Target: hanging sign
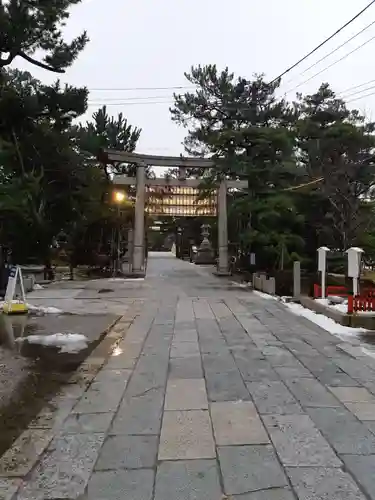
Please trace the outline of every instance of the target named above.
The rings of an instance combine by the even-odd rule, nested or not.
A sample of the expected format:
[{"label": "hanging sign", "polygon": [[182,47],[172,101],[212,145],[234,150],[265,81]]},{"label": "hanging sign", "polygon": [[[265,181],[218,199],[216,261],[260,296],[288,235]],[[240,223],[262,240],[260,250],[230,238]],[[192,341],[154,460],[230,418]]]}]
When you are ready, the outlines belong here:
[{"label": "hanging sign", "polygon": [[[22,272],[19,266],[11,266],[9,276],[4,302],[3,312],[6,314],[20,314],[28,312],[26,301],[23,281]],[[16,292],[17,282],[19,282],[21,294],[21,297],[16,299]]]}]

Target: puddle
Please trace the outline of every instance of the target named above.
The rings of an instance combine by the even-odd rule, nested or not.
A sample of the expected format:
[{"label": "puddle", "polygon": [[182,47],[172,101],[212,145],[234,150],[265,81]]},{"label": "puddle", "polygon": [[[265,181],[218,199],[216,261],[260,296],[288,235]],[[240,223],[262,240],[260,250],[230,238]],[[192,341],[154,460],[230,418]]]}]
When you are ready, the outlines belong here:
[{"label": "puddle", "polygon": [[[48,347],[16,341],[17,338],[24,337],[35,334],[46,334],[51,333],[48,322],[42,326],[43,319],[39,317],[21,316],[9,316],[0,314],[0,456],[10,447],[13,442],[35,417],[46,404],[69,379],[72,373],[102,339],[105,333],[97,336],[90,343],[88,348],[77,353],[60,353],[56,347]],[[64,322],[64,318],[60,318],[60,323]]]},{"label": "puddle", "polygon": [[21,343],[17,339],[39,334],[45,334],[45,328],[37,321],[41,319],[24,315],[20,316],[9,316],[0,314],[0,348],[5,348],[19,356],[33,360],[38,366],[38,370],[50,370],[60,372],[70,371],[76,368],[83,360],[87,355],[88,349],[83,350],[78,353],[60,353],[58,348],[54,347],[48,347],[36,344],[30,344],[26,341]]}]

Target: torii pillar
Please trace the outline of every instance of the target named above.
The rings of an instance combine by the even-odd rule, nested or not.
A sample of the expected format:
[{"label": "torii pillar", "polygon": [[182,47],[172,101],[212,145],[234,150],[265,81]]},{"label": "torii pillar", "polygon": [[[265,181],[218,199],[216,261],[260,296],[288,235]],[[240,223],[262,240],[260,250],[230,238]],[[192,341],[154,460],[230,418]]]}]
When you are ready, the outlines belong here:
[{"label": "torii pillar", "polygon": [[145,208],[145,193],[146,167],[143,165],[138,165],[136,171],[136,190],[135,213],[134,233],[133,254],[133,260],[132,273],[139,275],[145,275],[145,250],[144,246]]},{"label": "torii pillar", "polygon": [[218,210],[218,250],[219,256],[218,261],[217,274],[223,276],[229,275],[228,248],[228,232],[227,209],[227,184],[224,178],[220,183],[218,191],[218,204],[217,202]]}]

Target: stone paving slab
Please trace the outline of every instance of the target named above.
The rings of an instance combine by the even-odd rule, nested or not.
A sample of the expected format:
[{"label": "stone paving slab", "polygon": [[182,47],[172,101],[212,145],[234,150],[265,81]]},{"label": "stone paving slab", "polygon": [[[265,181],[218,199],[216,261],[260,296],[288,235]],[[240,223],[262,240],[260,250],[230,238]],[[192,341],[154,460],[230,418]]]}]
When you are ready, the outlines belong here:
[{"label": "stone paving slab", "polygon": [[140,436],[110,436],[104,444],[100,452],[98,460],[95,466],[95,470],[108,470],[131,469],[142,469],[155,467],[156,463],[158,444],[157,436]]},{"label": "stone paving slab", "polygon": [[375,455],[369,456],[363,456],[345,455],[342,457],[347,471],[352,474],[357,483],[361,487],[371,500],[375,500]]},{"label": "stone paving slab", "polygon": [[142,395],[131,397],[125,396],[124,400],[121,404],[113,422],[110,432],[112,434],[146,434],[157,435],[160,431],[164,398],[164,389],[155,387],[145,391]]},{"label": "stone paving slab", "polygon": [[264,444],[269,443],[269,439],[253,403],[249,402],[217,402],[210,405],[211,416],[216,444],[220,446],[227,445]]},{"label": "stone paving slab", "polygon": [[262,417],[266,426],[280,459],[284,466],[295,467],[313,466],[330,467],[341,467],[341,462],[337,457],[328,443],[316,428],[310,418],[304,415],[274,415]]},{"label": "stone paving slab", "polygon": [[364,421],[375,421],[375,404],[373,403],[345,403],[345,405],[359,420]]},{"label": "stone paving slab", "polygon": [[375,436],[367,427],[364,423],[359,422],[357,418],[345,408],[308,408],[307,410],[316,427],[320,430],[337,453],[342,454],[368,455],[375,454]]},{"label": "stone paving slab", "polygon": [[127,499],[136,500],[152,500],[153,495],[154,471],[147,469],[140,469],[138,470],[120,470],[112,471],[94,472],[89,482],[87,492],[87,498],[90,500],[123,500]]},{"label": "stone paving slab", "polygon": [[188,460],[190,461],[166,462],[161,463],[158,467],[156,478],[155,491],[155,500],[189,500],[194,499],[201,500],[218,500],[222,498],[222,494],[218,469],[216,460]]},{"label": "stone paving slab", "polygon": [[263,382],[251,382],[246,384],[251,395],[260,414],[275,414],[279,415],[286,414],[298,414],[304,412],[292,394],[281,381],[265,381]]},{"label": "stone paving slab", "polygon": [[[228,280],[213,278],[207,269],[162,257],[150,260],[146,280],[124,290],[125,302],[118,301],[117,307],[127,311],[133,303],[132,321],[123,317],[107,336],[116,345],[107,361],[96,352],[84,362],[71,380],[36,418],[20,440],[0,461],[4,471],[0,481],[0,500],[54,500],[79,498],[83,500],[207,500],[375,500],[375,407],[375,364],[356,349],[305,320],[293,315],[279,302],[264,299],[245,289],[228,285]],[[99,282],[90,293],[106,287]],[[19,486],[19,478],[25,479],[25,485]],[[143,297],[135,306],[134,297]]]},{"label": "stone paving slab", "polygon": [[30,429],[21,434],[12,447],[0,458],[0,477],[22,477],[29,473],[30,471],[37,462],[38,458],[48,446],[53,437],[53,433],[49,430]]},{"label": "stone paving slab", "polygon": [[164,406],[165,410],[189,410],[208,409],[208,404],[205,384],[205,380],[203,379],[170,379],[168,382],[166,391],[165,404]]},{"label": "stone paving slab", "polygon": [[316,379],[304,378],[299,380],[294,379],[290,380],[289,379],[285,380],[285,383],[290,391],[291,391],[303,407],[336,407],[340,406],[340,402],[319,382]]},{"label": "stone paving slab", "polygon": [[21,484],[21,480],[19,479],[8,479],[0,478],[0,496],[1,500],[11,500],[13,499],[15,494],[19,488]]},{"label": "stone paving slab", "polygon": [[182,358],[176,358],[170,359],[169,364],[169,377],[171,378],[184,379],[203,378],[203,373],[201,357],[197,355],[196,357]]},{"label": "stone paving slab", "polygon": [[252,493],[248,493],[237,495],[232,496],[233,500],[296,500],[294,493],[288,488],[271,488],[273,489],[260,490]]},{"label": "stone paving slab", "polygon": [[215,450],[210,419],[208,411],[200,410],[193,410],[191,411],[166,411],[164,414],[160,441],[159,454],[158,456],[159,460],[173,460],[215,458]]},{"label": "stone paving slab", "polygon": [[306,468],[288,468],[287,471],[293,486],[300,500],[320,500],[324,498],[331,500],[363,500],[366,498],[362,493],[349,474],[346,473],[339,469],[325,468],[317,468],[310,467]]},{"label": "stone paving slab", "polygon": [[227,446],[218,448],[218,453],[220,465],[224,483],[224,490],[227,495],[236,495],[258,490],[287,486],[287,480],[274,451],[272,447],[267,445],[263,446]]},{"label": "stone paving slab", "polygon": [[64,434],[97,433],[107,433],[110,427],[112,421],[114,417],[115,413],[94,413],[92,414],[72,414],[65,420],[61,429]]},{"label": "stone paving slab", "polygon": [[30,500],[35,495],[39,498],[75,498],[78,494],[83,494],[94,467],[99,451],[105,439],[105,434],[75,434],[56,437],[50,446],[46,455],[42,456],[41,461],[33,471],[26,484],[19,492],[17,498],[19,500]]},{"label": "stone paving slab", "polygon": [[370,393],[367,389],[358,387],[328,387],[331,391],[341,402],[346,403],[375,403],[375,396]]}]

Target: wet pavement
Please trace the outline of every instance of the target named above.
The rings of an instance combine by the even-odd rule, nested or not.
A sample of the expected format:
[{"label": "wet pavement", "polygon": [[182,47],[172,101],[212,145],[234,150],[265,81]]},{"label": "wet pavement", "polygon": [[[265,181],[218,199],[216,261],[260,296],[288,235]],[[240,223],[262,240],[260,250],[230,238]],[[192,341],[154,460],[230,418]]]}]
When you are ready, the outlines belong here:
[{"label": "wet pavement", "polygon": [[[53,314],[41,316],[9,316],[0,314],[0,455],[6,450],[62,385],[68,381],[70,375],[82,362],[102,339],[108,329],[120,317],[114,314],[78,315]],[[50,335],[56,333],[77,333],[85,335],[88,340],[88,348],[76,353],[60,353],[58,348],[31,344],[26,341],[18,342],[23,338],[34,335]]]},{"label": "wet pavement", "polygon": [[67,390],[60,393],[49,408],[43,410],[17,442],[0,460],[0,498],[26,500],[86,498],[92,500],[343,500],[375,500],[375,360],[354,342],[345,342],[288,311],[282,303],[265,299],[224,279],[215,278],[206,270],[163,255],[149,259],[148,278],[142,283],[118,284],[125,302],[135,294],[134,311],[129,308],[107,337],[119,339],[111,356],[105,359],[96,348]]}]

